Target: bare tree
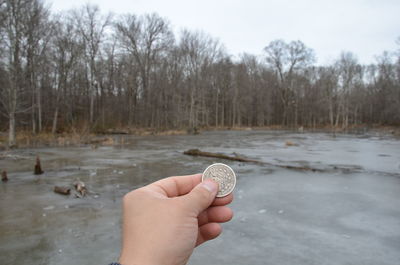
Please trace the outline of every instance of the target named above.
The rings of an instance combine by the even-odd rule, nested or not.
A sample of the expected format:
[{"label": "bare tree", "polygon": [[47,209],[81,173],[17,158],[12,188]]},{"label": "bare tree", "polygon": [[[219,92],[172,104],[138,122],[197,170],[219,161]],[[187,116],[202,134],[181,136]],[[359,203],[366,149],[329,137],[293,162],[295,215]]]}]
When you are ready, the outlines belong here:
[{"label": "bare tree", "polygon": [[[120,41],[121,47],[133,57],[137,68],[139,69],[139,82],[137,94],[136,96],[145,100],[145,109],[148,105],[151,97],[152,92],[150,76],[158,59],[173,43],[173,35],[168,21],[154,13],[139,17],[134,15],[128,15],[124,16],[115,24],[117,35]],[[150,126],[154,125],[154,120],[150,118]],[[154,118],[154,112],[150,115]]]},{"label": "bare tree", "polygon": [[24,32],[26,25],[23,23],[26,22],[26,14],[29,10],[29,0],[20,0],[16,1],[10,0],[6,0],[1,4],[2,12],[5,16],[2,37],[3,35],[1,46],[5,49],[3,61],[7,74],[5,88],[2,92],[2,101],[9,123],[9,146],[13,146],[16,145],[16,114],[22,110],[22,103],[19,99],[23,91],[22,82],[22,51],[25,39]]},{"label": "bare tree", "polygon": [[191,32],[187,30],[182,31],[179,46],[183,55],[183,59],[182,61],[185,81],[188,93],[188,111],[189,115],[188,120],[188,124],[189,128],[196,128],[199,124],[199,116],[201,116],[203,124],[206,118],[200,114],[205,112],[205,91],[206,87],[202,83],[202,75],[205,71],[205,69],[209,67],[223,57],[224,51],[223,47],[220,46],[219,42],[207,35],[201,32]]},{"label": "bare tree", "polygon": [[25,30],[26,40],[24,50],[26,50],[26,61],[27,63],[25,71],[26,79],[26,83],[29,91],[31,91],[31,103],[32,132],[35,133],[42,130],[42,110],[41,87],[39,83],[40,70],[40,66],[43,61],[44,55],[48,46],[48,44],[52,35],[52,29],[48,20],[49,14],[48,8],[40,1],[29,1],[29,11],[31,12],[26,13],[27,18]]},{"label": "bare tree", "polygon": [[300,41],[293,41],[289,43],[286,43],[282,40],[277,40],[271,42],[264,50],[267,55],[267,62],[275,71],[279,81],[279,86],[278,86],[283,106],[282,124],[287,125],[288,123],[288,113],[289,107],[294,105],[296,118],[297,114],[298,103],[294,96],[295,94],[295,75],[315,60],[313,51],[307,47]]},{"label": "bare tree", "polygon": [[315,83],[315,88],[322,90],[321,98],[319,104],[323,105],[319,108],[323,110],[327,107],[328,119],[330,126],[334,128],[335,117],[335,113],[338,109],[337,103],[338,85],[338,73],[336,69],[330,65],[326,67],[320,67],[316,69],[316,75],[317,75]]},{"label": "bare tree", "polygon": [[135,15],[131,14],[119,17],[114,22],[111,15],[104,16],[96,6],[84,5],[81,9],[52,16],[42,0],[0,0],[0,113],[0,129],[9,131],[9,146],[15,145],[16,130],[29,130],[35,133],[45,129],[53,132],[68,131],[95,132],[117,127],[149,127],[159,130],[173,128],[192,129],[211,126],[221,127],[280,125],[290,127],[306,126],[313,127],[328,125],[345,128],[362,124],[400,124],[400,60],[399,51],[385,52],[371,65],[360,65],[354,54],[343,52],[334,64],[323,66],[314,66],[314,52],[300,41],[286,42],[282,40],[274,40],[264,49],[265,55],[260,57],[245,53],[237,58],[227,54],[221,43],[203,32],[184,30],[175,38],[169,21],[156,14]]},{"label": "bare tree", "polygon": [[100,10],[97,6],[86,4],[83,8],[75,12],[75,16],[77,23],[78,30],[82,38],[83,43],[84,43],[87,68],[89,104],[89,121],[91,125],[94,121],[94,105],[96,96],[98,93],[98,82],[96,79],[96,60],[99,55],[101,47],[101,44],[105,37],[105,32],[106,28],[110,23],[112,15],[101,16]]},{"label": "bare tree", "polygon": [[77,62],[78,58],[82,53],[83,49],[83,45],[79,42],[77,37],[78,33],[73,19],[69,16],[58,15],[54,22],[54,35],[52,41],[52,57],[54,64],[54,81],[55,101],[55,105],[52,126],[52,134],[56,133],[59,115],[59,111],[62,106],[61,96],[66,94],[73,72],[73,68]]},{"label": "bare tree", "polygon": [[361,69],[354,54],[350,52],[342,52],[339,59],[336,63],[336,68],[338,72],[339,76],[339,88],[338,92],[339,102],[335,125],[338,126],[340,117],[341,115],[342,121],[342,128],[347,128],[349,124],[350,106],[350,95],[356,84],[357,80],[357,76],[360,77]]}]

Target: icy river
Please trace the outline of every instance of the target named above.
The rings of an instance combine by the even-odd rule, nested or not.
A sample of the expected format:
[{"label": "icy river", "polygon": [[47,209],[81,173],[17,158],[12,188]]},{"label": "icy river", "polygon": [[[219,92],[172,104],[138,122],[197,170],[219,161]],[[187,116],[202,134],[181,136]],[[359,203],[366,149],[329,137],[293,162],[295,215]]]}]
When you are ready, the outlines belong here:
[{"label": "icy river", "polygon": [[[363,265],[400,265],[400,140],[388,135],[361,135],[317,133],[294,133],[278,131],[219,131],[215,132],[205,132],[200,135],[166,136],[115,136],[117,145],[94,148],[90,146],[59,148],[39,148],[10,151],[0,160],[0,170],[7,170],[9,181],[0,185],[0,264],[55,264],[59,265],[80,264],[106,264],[117,260],[120,248],[121,198],[126,192],[158,179],[170,176],[200,173],[213,162],[226,163],[234,169],[238,178],[232,205],[234,218],[223,226],[224,231],[220,237],[198,248],[190,260],[189,265],[222,264],[321,265],[340,264]],[[230,155],[235,154],[269,163],[267,165],[237,162],[201,157],[183,156],[183,151],[194,148],[211,152],[219,152]],[[69,186],[78,179],[86,183],[89,193],[87,197],[65,196],[53,193],[54,185]],[[44,174],[38,176],[32,175],[36,155],[40,155]],[[286,169],[282,165],[316,168],[317,172]]]}]

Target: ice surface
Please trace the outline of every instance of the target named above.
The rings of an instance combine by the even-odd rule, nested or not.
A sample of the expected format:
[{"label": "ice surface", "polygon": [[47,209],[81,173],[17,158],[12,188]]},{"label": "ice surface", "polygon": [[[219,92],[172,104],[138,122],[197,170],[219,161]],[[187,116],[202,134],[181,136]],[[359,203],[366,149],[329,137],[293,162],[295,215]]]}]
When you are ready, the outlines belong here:
[{"label": "ice surface", "polygon": [[[234,217],[232,221],[223,225],[224,231],[220,237],[198,248],[190,260],[189,265],[220,264],[278,264],[282,265],[305,264],[399,265],[400,258],[400,141],[388,136],[358,135],[336,135],[317,133],[294,134],[285,132],[247,131],[231,132],[208,132],[195,136],[158,136],[144,137],[128,136],[124,146],[101,148],[94,150],[89,147],[65,148],[49,148],[12,151],[9,155],[17,159],[0,159],[0,168],[6,169],[10,180],[6,183],[0,183],[0,250],[1,264],[107,264],[118,259],[120,242],[121,198],[127,192],[137,187],[167,176],[198,173],[214,162],[222,162],[231,165],[238,177],[233,205]],[[181,152],[194,148],[212,152],[234,153],[277,165],[312,166],[327,172],[301,172],[278,167],[218,160],[219,159],[185,156]],[[56,194],[52,191],[55,185],[70,186],[78,178],[85,183],[90,193],[83,199]],[[36,154],[40,155],[45,174],[38,176],[32,174]],[[285,141],[291,141],[298,146],[286,146]]]}]

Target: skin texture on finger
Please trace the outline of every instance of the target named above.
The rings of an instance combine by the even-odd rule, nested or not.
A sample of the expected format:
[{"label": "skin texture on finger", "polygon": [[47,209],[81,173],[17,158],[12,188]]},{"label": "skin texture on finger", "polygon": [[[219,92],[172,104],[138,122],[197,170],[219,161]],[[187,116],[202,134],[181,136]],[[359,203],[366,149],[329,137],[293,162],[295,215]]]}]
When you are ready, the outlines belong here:
[{"label": "skin texture on finger", "polygon": [[[195,186],[201,182],[202,174],[193,174],[195,175],[169,177],[158,181],[151,184],[143,188],[151,190],[166,196],[170,198],[173,197],[184,195],[190,192]],[[229,204],[233,201],[233,193],[221,198],[217,198],[213,201],[212,206],[221,206]]]},{"label": "skin texture on finger", "polygon": [[207,209],[198,215],[198,223],[199,227],[204,225],[208,223],[220,223],[227,222],[232,219],[233,215],[233,212],[229,207],[225,206],[215,206]]},{"label": "skin texture on finger", "polygon": [[233,193],[230,194],[224,197],[218,198],[215,199],[211,205],[214,206],[221,206],[226,205],[232,202],[233,200]]},{"label": "skin texture on finger", "polygon": [[169,177],[155,182],[145,187],[147,189],[158,192],[170,198],[179,196],[184,195],[190,192],[195,186],[201,182],[201,178],[202,174],[196,174],[194,175]]},{"label": "skin texture on finger", "polygon": [[209,223],[199,227],[199,230],[198,235],[196,243],[196,247],[201,244],[205,242],[213,239],[219,236],[222,232],[222,228],[220,224],[216,223]]}]

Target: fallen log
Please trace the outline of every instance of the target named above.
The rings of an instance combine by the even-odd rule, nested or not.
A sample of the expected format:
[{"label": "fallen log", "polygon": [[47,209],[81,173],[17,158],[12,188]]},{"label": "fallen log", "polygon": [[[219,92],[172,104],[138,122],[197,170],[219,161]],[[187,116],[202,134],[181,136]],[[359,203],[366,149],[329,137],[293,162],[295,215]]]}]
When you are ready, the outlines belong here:
[{"label": "fallen log", "polygon": [[70,190],[72,190],[68,187],[55,186],[54,188],[54,192],[57,193],[64,195],[68,195],[70,194]]},{"label": "fallen log", "polygon": [[128,135],[130,133],[129,130],[120,129],[122,130],[116,129],[109,129],[100,133],[105,134],[109,134],[124,135]]},{"label": "fallen log", "polygon": [[322,172],[326,171],[326,170],[315,168],[310,167],[306,166],[300,166],[284,165],[276,165],[267,163],[269,164],[267,165],[275,166],[292,170],[298,170],[307,171],[318,172]]},{"label": "fallen log", "polygon": [[243,162],[262,163],[264,162],[245,158],[238,156],[229,156],[224,154],[218,153],[205,152],[201,151],[198,149],[191,149],[184,152],[185,155],[198,156],[210,157],[223,159],[236,161]]},{"label": "fallen log", "polygon": [[279,167],[288,169],[293,170],[311,171],[314,172],[323,172],[324,170],[316,168],[312,168],[307,166],[282,165],[269,163],[256,160],[248,159],[237,155],[235,156],[230,156],[223,154],[219,153],[205,152],[201,151],[198,149],[191,149],[184,152],[185,155],[197,156],[210,157],[229,160],[241,162],[248,162],[271,166]]},{"label": "fallen log", "polygon": [[1,178],[3,182],[7,182],[8,180],[7,173],[4,169],[4,171],[2,171]]},{"label": "fallen log", "polygon": [[34,174],[37,175],[43,174],[44,172],[41,167],[40,157],[38,155],[36,158],[36,164],[34,168]]}]

